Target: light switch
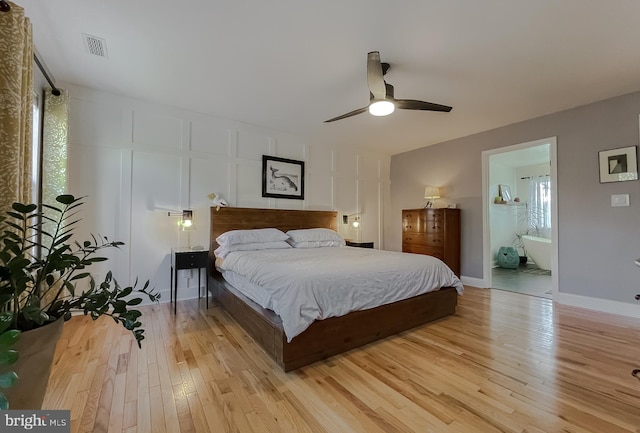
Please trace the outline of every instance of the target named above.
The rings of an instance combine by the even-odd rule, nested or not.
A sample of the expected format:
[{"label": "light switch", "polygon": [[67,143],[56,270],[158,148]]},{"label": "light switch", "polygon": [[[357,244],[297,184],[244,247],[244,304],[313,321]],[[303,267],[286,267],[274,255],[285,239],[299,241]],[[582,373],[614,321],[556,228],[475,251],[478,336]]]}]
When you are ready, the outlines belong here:
[{"label": "light switch", "polygon": [[629,194],[619,194],[615,195],[611,195],[611,207],[628,207],[629,205]]}]

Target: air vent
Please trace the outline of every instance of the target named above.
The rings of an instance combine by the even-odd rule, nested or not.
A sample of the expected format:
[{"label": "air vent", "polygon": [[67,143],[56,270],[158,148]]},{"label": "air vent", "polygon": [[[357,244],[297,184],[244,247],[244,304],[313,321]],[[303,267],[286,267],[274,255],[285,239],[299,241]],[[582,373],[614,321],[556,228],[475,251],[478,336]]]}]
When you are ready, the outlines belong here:
[{"label": "air vent", "polygon": [[85,48],[89,54],[107,58],[106,40],[98,37],[83,33],[82,35],[83,37]]}]

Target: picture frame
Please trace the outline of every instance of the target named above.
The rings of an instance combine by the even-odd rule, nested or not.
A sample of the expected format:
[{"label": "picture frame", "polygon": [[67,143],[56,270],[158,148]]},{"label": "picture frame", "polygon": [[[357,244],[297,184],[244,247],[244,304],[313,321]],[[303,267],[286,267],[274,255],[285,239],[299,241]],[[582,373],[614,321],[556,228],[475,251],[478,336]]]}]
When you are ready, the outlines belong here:
[{"label": "picture frame", "polygon": [[293,199],[304,200],[304,161],[300,161],[265,155],[263,155],[262,174],[262,197]]},{"label": "picture frame", "polygon": [[637,157],[637,146],[625,147],[601,151],[599,153],[599,163],[600,183],[616,182],[638,180]]},{"label": "picture frame", "polygon": [[500,184],[499,187],[499,195],[502,199],[503,201],[510,202],[512,199],[510,188],[508,185]]}]

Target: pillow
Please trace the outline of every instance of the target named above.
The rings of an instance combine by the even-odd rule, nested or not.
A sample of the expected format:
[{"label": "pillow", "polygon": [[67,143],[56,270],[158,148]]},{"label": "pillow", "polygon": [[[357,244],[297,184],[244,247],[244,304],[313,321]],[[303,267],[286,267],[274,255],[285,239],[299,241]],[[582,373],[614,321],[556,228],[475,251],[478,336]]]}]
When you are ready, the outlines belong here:
[{"label": "pillow", "polygon": [[218,257],[224,258],[229,253],[235,251],[246,251],[255,250],[274,249],[278,249],[291,248],[291,245],[285,241],[274,241],[270,242],[258,242],[238,244],[234,244],[226,246],[219,246],[213,253]]},{"label": "pillow", "polygon": [[290,240],[289,243],[295,248],[307,248],[330,247],[338,247],[345,246],[346,242],[344,240],[340,241],[331,240],[321,241],[310,241],[294,242]]},{"label": "pillow", "polygon": [[284,232],[274,228],[264,228],[266,229],[242,230],[233,230],[225,232],[216,238],[216,242],[221,246],[226,246],[236,244],[258,243],[263,242],[268,242],[283,241],[289,238]]},{"label": "pillow", "polygon": [[309,241],[340,241],[344,242],[344,240],[340,234],[333,230],[325,228],[312,228],[314,229],[309,229],[289,230],[287,233],[295,243]]}]

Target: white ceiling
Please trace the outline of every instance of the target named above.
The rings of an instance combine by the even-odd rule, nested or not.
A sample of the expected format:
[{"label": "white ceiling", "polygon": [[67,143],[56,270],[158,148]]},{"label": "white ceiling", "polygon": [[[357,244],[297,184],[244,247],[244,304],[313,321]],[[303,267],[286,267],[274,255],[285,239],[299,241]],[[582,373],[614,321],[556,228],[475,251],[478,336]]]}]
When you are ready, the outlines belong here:
[{"label": "white ceiling", "polygon": [[[261,126],[331,144],[353,143],[394,154],[615,96],[640,90],[640,58],[638,54],[640,2],[629,0],[480,0],[321,0],[194,0],[182,2],[165,0],[13,0],[24,7],[33,24],[35,44],[56,80],[90,87]],[[386,80],[395,86],[396,98],[417,99],[454,106],[451,113],[400,110],[385,118],[374,118],[367,113],[329,124],[325,120],[367,105],[366,53],[373,50],[380,50],[382,61],[392,64]],[[88,54],[83,44],[82,32],[106,39],[108,59]]]}]

